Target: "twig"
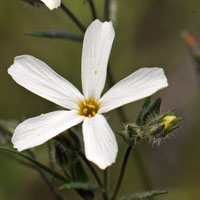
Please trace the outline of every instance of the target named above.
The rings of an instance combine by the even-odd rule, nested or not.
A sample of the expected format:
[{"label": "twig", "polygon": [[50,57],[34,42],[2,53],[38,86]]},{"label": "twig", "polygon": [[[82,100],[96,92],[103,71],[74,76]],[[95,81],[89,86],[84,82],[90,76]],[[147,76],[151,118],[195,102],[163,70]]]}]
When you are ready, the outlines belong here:
[{"label": "twig", "polygon": [[105,198],[108,199],[109,199],[108,194],[108,182],[107,184],[108,180],[108,172],[107,174],[108,169],[107,168],[105,169],[103,175],[104,173],[104,184]]},{"label": "twig", "polygon": [[129,146],[126,151],[123,161],[120,172],[117,183],[115,189],[111,198],[111,200],[115,200],[120,189],[120,187],[122,183],[123,179],[127,164],[130,153],[132,149],[132,146]]},{"label": "twig", "polygon": [[94,4],[93,0],[88,0],[88,2],[90,6],[91,13],[93,18],[93,20],[97,19],[97,14]]},{"label": "twig", "polygon": [[82,159],[86,164],[91,171],[94,176],[96,180],[100,187],[101,186],[102,188],[103,185],[98,175],[95,170],[91,164],[87,159],[83,153],[81,152],[79,152],[79,154]]},{"label": "twig", "polygon": [[82,24],[75,16],[62,2],[61,4],[61,8],[71,19],[77,26],[82,32],[85,32],[86,29],[85,28]]},{"label": "twig", "polygon": [[104,20],[109,21],[110,19],[110,0],[104,0]]}]

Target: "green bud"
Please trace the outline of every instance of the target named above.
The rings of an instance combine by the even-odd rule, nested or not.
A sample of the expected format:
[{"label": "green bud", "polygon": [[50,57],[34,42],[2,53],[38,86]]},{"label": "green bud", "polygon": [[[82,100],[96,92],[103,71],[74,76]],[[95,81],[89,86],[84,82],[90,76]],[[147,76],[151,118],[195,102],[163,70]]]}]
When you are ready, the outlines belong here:
[{"label": "green bud", "polygon": [[60,134],[56,137],[54,139],[65,146],[65,147],[70,149],[74,151],[79,151],[81,147],[79,139],[75,133],[70,129],[69,129],[65,131]]},{"label": "green bud", "polygon": [[165,116],[162,120],[160,124],[160,125],[164,125],[164,131],[170,130],[174,124],[174,122],[176,118],[175,116]]},{"label": "green bud", "polygon": [[68,167],[70,172],[71,167],[72,167],[79,157],[78,152],[80,151],[80,147],[81,148],[79,139],[74,132],[70,129],[63,132],[56,137],[54,138],[55,158],[55,159],[57,163],[61,168]]},{"label": "green bud", "polygon": [[154,103],[152,104],[151,105],[151,100],[149,96],[148,98],[146,98],[142,107],[141,111],[140,111],[135,123],[131,123],[124,126],[124,128],[119,134],[124,140],[127,144],[133,146],[139,141],[145,139],[149,139],[154,142],[159,142],[164,138],[169,135],[169,133],[178,128],[177,124],[181,121],[182,121],[183,118],[178,118],[175,116],[173,111],[166,114],[160,114],[161,99],[160,98],[156,99]]},{"label": "green bud", "polygon": [[143,139],[143,132],[141,128],[137,125],[134,123],[132,124],[128,124],[124,126],[124,130],[118,133],[124,140],[128,145],[133,146],[139,141],[142,139]]}]

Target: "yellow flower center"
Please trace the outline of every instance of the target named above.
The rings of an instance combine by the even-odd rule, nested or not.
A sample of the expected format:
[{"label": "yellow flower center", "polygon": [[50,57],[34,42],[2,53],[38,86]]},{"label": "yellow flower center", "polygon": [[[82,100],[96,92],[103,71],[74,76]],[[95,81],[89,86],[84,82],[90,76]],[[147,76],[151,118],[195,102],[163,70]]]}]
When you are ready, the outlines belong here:
[{"label": "yellow flower center", "polygon": [[89,100],[81,102],[79,105],[79,114],[82,115],[83,115],[90,118],[94,116],[95,116],[98,111],[100,107],[100,104],[95,101],[96,100],[90,99]]}]

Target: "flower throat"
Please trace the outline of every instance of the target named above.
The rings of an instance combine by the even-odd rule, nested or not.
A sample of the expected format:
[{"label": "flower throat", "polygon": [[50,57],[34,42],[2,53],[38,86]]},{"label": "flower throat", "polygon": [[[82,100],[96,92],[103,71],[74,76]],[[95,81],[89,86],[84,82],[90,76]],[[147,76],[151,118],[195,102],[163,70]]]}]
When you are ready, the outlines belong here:
[{"label": "flower throat", "polygon": [[85,101],[84,101],[79,104],[79,114],[90,118],[94,116],[95,116],[98,111],[100,107],[100,104],[98,103],[94,100],[90,100],[92,99]]}]

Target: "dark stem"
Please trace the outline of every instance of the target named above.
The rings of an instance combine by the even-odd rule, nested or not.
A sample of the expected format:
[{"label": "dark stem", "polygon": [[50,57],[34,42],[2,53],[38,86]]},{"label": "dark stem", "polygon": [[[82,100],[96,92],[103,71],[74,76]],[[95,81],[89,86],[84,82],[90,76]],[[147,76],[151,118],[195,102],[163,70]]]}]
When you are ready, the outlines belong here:
[{"label": "dark stem", "polygon": [[100,187],[104,186],[103,185],[98,175],[95,170],[91,164],[87,159],[83,153],[81,152],[79,152],[79,154],[82,159],[86,164],[91,171],[96,180]]},{"label": "dark stem", "polygon": [[[82,159],[86,164],[91,171],[97,182],[102,189],[103,185],[98,175],[95,170],[91,164],[87,159],[83,153],[81,152],[79,152],[79,154]],[[108,200],[108,199],[107,195],[105,191],[104,190],[102,194],[104,199],[104,200]]]},{"label": "dark stem", "polygon": [[111,200],[115,200],[120,189],[121,184],[122,184],[123,179],[127,164],[130,153],[132,149],[132,146],[129,146],[126,151],[123,161],[120,172],[116,186],[112,196]]},{"label": "dark stem", "polygon": [[[124,111],[123,111],[122,107],[120,107],[116,109],[116,113],[117,112],[120,119],[120,121],[125,122],[129,121],[128,120],[126,116]],[[107,73],[108,81],[109,86],[112,87],[114,85],[114,81],[112,76],[110,64],[108,63]]]},{"label": "dark stem", "polygon": [[110,7],[110,0],[105,0],[104,3],[104,20],[109,21],[110,19],[110,15],[109,11]]},{"label": "dark stem", "polygon": [[92,14],[93,20],[97,19],[97,14],[94,4],[93,0],[88,0],[89,6],[90,4],[90,9]]},{"label": "dark stem", "polygon": [[104,178],[104,188],[105,198],[103,198],[107,200],[108,198],[109,200],[108,195],[108,183],[107,185],[108,179],[108,175],[107,170],[109,169],[106,168],[103,173],[104,177],[103,180]]},{"label": "dark stem", "polygon": [[[138,149],[134,149],[135,155],[134,157],[136,164],[137,167],[143,182],[143,184],[145,188],[146,189],[147,189],[151,190],[152,188],[149,176],[146,169],[143,161],[141,157],[141,155]],[[116,109],[117,112],[119,117],[122,122],[126,122],[128,121],[126,116],[125,113],[121,107],[120,107]],[[108,72],[107,70],[108,82],[110,86],[112,86],[114,85],[114,81],[112,77],[111,70],[110,72],[110,67],[108,64]]]},{"label": "dark stem", "polygon": [[82,24],[75,16],[62,2],[61,4],[61,8],[71,19],[77,26],[82,32],[85,32],[86,29]]}]

